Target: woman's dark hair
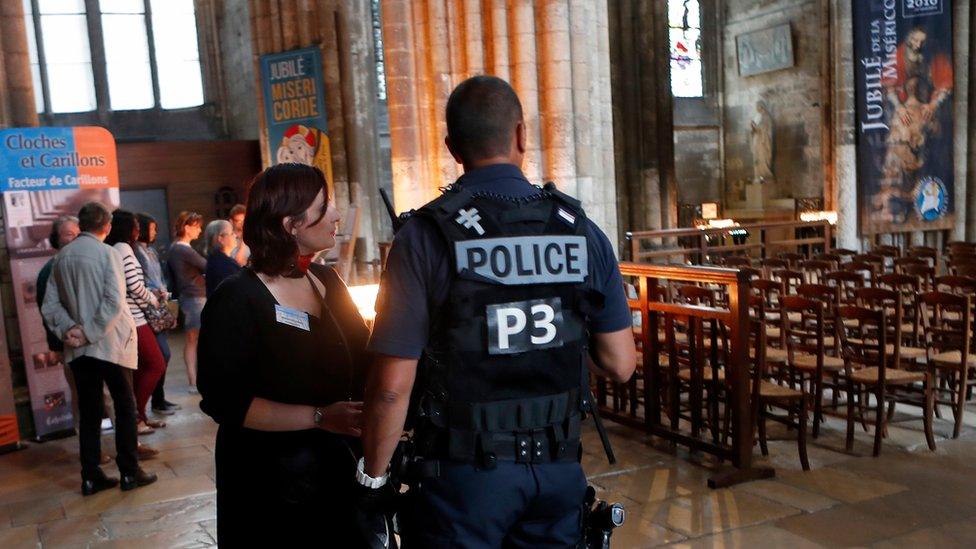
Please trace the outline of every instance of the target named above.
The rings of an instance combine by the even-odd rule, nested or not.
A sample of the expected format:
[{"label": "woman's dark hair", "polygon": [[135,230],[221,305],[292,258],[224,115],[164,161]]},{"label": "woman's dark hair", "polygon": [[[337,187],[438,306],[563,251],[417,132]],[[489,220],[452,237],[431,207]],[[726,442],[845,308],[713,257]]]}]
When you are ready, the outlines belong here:
[{"label": "woman's dark hair", "polygon": [[149,226],[156,223],[158,230],[158,223],[151,215],[144,213],[138,213],[136,215],[140,230],[139,241],[148,244],[152,244],[149,241]]},{"label": "woman's dark hair", "polygon": [[[251,250],[250,260],[254,270],[272,276],[277,276],[290,272],[294,266],[298,252],[297,244],[293,236],[286,231],[283,225],[283,218],[290,217],[297,222],[306,221],[311,226],[321,221],[325,214],[329,197],[325,177],[319,169],[308,165],[293,163],[283,163],[268,168],[257,175],[251,183],[248,195],[243,233],[243,239]],[[326,195],[322,211],[315,219],[305,219],[305,213],[321,190]]]},{"label": "woman's dark hair", "polygon": [[112,228],[105,240],[105,244],[113,245],[119,242],[123,242],[132,245],[137,240],[133,238],[133,234],[138,225],[135,214],[126,210],[118,209],[112,213]]}]

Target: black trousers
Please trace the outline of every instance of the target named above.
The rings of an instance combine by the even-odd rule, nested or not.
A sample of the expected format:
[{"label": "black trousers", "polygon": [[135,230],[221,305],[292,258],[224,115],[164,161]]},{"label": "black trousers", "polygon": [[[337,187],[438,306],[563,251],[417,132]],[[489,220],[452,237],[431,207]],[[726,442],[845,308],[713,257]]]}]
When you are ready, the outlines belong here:
[{"label": "black trousers", "polygon": [[103,383],[107,386],[115,408],[116,461],[121,475],[133,475],[138,469],[137,454],[136,407],[132,381],[132,370],[115,364],[91,357],[84,356],[71,361],[70,366],[74,375],[77,392],[79,414],[79,443],[83,479],[98,478],[101,474],[100,464],[101,448],[101,422],[104,408]]}]

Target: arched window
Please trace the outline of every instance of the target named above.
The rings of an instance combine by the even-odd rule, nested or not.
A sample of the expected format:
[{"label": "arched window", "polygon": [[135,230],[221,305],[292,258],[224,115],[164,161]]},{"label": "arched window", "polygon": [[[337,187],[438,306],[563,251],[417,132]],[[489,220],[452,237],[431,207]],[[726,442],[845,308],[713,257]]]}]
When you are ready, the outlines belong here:
[{"label": "arched window", "polygon": [[668,13],[672,94],[676,97],[697,98],[704,96],[704,80],[703,76],[701,8],[699,0],[668,0]]},{"label": "arched window", "polygon": [[26,17],[30,52],[38,112],[51,114],[160,109],[179,109],[203,105],[204,97],[193,0],[23,0]]}]

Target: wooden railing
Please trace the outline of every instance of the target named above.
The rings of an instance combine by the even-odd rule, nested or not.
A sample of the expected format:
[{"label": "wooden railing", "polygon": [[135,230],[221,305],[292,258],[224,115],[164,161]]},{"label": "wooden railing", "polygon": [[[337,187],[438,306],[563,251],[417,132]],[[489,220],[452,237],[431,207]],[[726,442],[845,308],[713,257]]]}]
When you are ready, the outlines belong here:
[{"label": "wooden railing", "polygon": [[[752,465],[754,430],[748,348],[749,340],[748,277],[737,270],[709,267],[666,266],[622,262],[620,266],[621,273],[634,284],[638,294],[628,299],[631,310],[640,314],[640,331],[637,337],[642,353],[637,373],[628,383],[609,387],[606,380],[598,380],[597,400],[603,414],[610,419],[644,430],[648,433],[699,451],[707,452],[729,461],[736,469],[730,473],[721,473],[709,479],[709,486],[719,487],[757,478],[766,478],[773,475],[772,469],[755,469]],[[695,318],[722,323],[727,329],[729,345],[728,361],[725,365],[725,377],[729,394],[726,405],[731,419],[730,439],[702,436],[697,428],[678,421],[677,366],[673,359],[663,370],[659,358],[663,350],[659,330],[662,319],[669,315],[686,319]],[[680,304],[660,301],[652,297],[658,295],[657,288],[671,283],[711,285],[723,290],[727,298],[727,308]],[[700,372],[690,400],[699,401],[694,393],[702,388]],[[608,391],[613,393],[612,404],[608,398]],[[662,411],[667,413],[669,421],[665,422]],[[672,386],[664,386],[669,379]]]},{"label": "wooden railing", "polygon": [[[831,248],[832,226],[826,221],[781,221],[740,225],[734,228],[748,231],[749,235],[742,244],[726,243],[732,238],[726,235],[731,228],[685,228],[629,232],[625,234],[630,242],[630,260],[637,262],[656,262],[669,263],[677,256],[679,263],[703,264],[716,261],[714,256],[741,253],[757,258],[775,257],[771,251],[779,248],[783,251],[796,251],[806,247],[814,247],[825,253]],[[787,233],[787,238],[777,237],[777,234]],[[818,233],[807,236],[799,233]],[[710,236],[716,243],[709,243]]]}]

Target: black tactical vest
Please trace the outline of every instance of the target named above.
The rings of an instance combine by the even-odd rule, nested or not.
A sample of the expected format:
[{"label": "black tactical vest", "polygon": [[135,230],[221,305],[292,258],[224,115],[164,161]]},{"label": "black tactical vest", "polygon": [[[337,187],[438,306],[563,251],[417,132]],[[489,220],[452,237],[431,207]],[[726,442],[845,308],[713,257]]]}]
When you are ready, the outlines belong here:
[{"label": "black tactical vest", "polygon": [[448,245],[453,276],[446,303],[433,314],[432,338],[422,360],[415,436],[420,456],[476,463],[491,468],[499,458],[531,463],[578,459],[582,393],[586,376],[586,314],[602,301],[583,286],[589,272],[584,212],[577,201],[548,186],[540,195],[519,199],[470,192],[453,187],[416,213],[433,220]]}]

